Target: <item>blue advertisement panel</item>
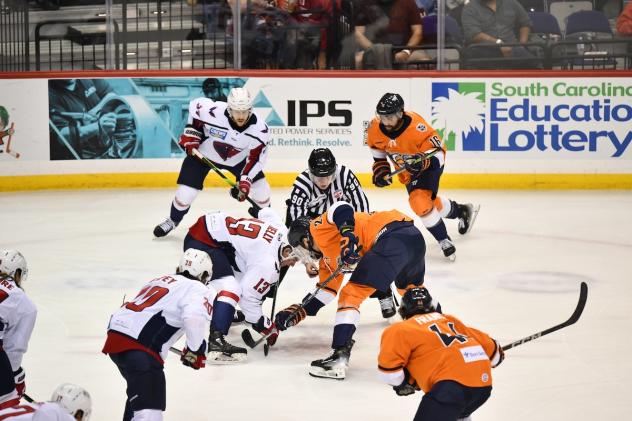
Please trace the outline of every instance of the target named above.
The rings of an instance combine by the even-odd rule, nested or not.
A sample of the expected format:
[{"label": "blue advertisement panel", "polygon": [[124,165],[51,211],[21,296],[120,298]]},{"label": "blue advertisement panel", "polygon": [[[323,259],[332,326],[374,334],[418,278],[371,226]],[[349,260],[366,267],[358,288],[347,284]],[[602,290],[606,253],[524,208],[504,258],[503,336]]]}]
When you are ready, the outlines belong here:
[{"label": "blue advertisement panel", "polygon": [[205,97],[224,101],[230,88],[244,86],[246,79],[236,78],[113,78],[109,79],[56,79],[48,81],[50,148],[50,160],[154,158],[182,157],[183,153],[177,143],[186,122],[189,102],[194,98]]}]

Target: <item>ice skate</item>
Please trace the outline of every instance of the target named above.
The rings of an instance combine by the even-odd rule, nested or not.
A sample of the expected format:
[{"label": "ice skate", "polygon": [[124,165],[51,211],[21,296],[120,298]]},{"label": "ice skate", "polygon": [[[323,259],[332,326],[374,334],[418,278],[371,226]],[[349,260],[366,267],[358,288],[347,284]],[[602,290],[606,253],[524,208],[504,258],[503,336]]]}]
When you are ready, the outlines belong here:
[{"label": "ice skate", "polygon": [[396,309],[394,299],[391,291],[388,297],[383,298],[379,299],[380,306],[383,318],[387,319],[393,317],[396,313]]},{"label": "ice skate", "polygon": [[247,357],[247,349],[235,346],[227,342],[222,333],[218,331],[211,330],[208,342],[208,347],[207,362],[210,364],[230,364],[238,362],[245,361]]},{"label": "ice skate", "polygon": [[451,261],[455,261],[456,257],[456,249],[454,245],[450,239],[444,239],[439,242],[439,244],[443,252],[444,256],[450,260]]},{"label": "ice skate", "polygon": [[170,232],[175,229],[177,225],[171,218],[167,217],[164,221],[155,227],[153,232],[154,236],[159,238],[165,236]]},{"label": "ice skate", "polygon": [[469,204],[458,205],[459,209],[458,224],[458,230],[459,234],[464,235],[470,231],[476,219],[478,213],[480,209],[480,205]]},{"label": "ice skate", "polygon": [[338,380],[345,380],[351,349],[355,341],[351,340],[348,345],[334,349],[331,355],[323,359],[312,361],[309,372],[310,375],[314,377],[335,379]]}]

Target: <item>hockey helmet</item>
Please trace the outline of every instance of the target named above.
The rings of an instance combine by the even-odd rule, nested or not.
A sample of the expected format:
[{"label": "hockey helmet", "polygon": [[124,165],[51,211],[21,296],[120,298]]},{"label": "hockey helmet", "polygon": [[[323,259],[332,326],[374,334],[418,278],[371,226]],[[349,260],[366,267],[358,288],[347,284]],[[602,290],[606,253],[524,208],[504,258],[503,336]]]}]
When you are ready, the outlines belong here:
[{"label": "hockey helmet", "polygon": [[28,274],[28,270],[26,260],[20,252],[16,250],[2,250],[0,253],[0,273],[10,276],[15,280],[18,285],[20,285],[25,282]]},{"label": "hockey helmet", "polygon": [[402,113],[404,109],[404,101],[400,94],[394,93],[385,93],[381,98],[378,103],[376,107],[376,113],[378,116],[387,115],[392,115]]},{"label": "hockey helmet", "polygon": [[437,311],[432,303],[432,298],[426,288],[422,287],[416,287],[406,291],[402,298],[401,304],[399,308],[399,314],[403,319],[407,319],[417,314],[423,314]]},{"label": "hockey helmet", "polygon": [[312,151],[308,160],[308,166],[311,175],[317,177],[327,177],[333,175],[336,169],[336,160],[333,154],[329,148],[317,148]]},{"label": "hockey helmet", "polygon": [[90,395],[83,387],[69,383],[65,383],[58,386],[54,391],[51,397],[51,401],[57,403],[66,410],[74,417],[76,417],[80,410],[82,415],[81,421],[86,421],[90,418],[92,404]]},{"label": "hockey helmet", "polygon": [[177,269],[177,273],[186,275],[199,280],[206,285],[212,276],[212,260],[206,252],[197,249],[189,248],[184,253],[181,258]]},{"label": "hockey helmet", "polygon": [[250,116],[252,111],[253,101],[251,96],[247,89],[243,88],[232,88],[227,98],[227,111],[232,120],[239,125],[244,125]]},{"label": "hockey helmet", "polygon": [[[312,258],[317,259],[321,258],[323,254],[313,249],[314,243],[313,238],[310,232],[310,218],[306,216],[295,219],[290,225],[288,233],[288,240],[290,245],[295,248],[299,246],[305,248],[309,251]],[[304,244],[303,239],[307,239],[307,248]]]}]

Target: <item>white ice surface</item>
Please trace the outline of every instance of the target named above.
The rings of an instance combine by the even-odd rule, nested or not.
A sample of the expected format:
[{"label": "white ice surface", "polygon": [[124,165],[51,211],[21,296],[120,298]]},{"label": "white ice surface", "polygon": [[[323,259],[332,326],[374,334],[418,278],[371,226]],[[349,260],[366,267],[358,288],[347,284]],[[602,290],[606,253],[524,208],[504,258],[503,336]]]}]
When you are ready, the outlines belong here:
[{"label": "white ice surface", "polygon": [[[456,263],[444,260],[436,243],[422,226],[427,243],[427,285],[446,311],[506,343],[564,321],[575,307],[581,279],[589,283],[588,305],[578,324],[509,351],[505,362],[495,371],[493,396],[474,416],[475,421],[621,420],[632,414],[632,360],[628,354],[632,347],[632,196],[631,192],[547,192],[443,191],[443,195],[462,202],[481,203],[481,211],[471,234],[459,236],[454,220],[446,223],[458,249]],[[31,271],[25,288],[39,308],[39,316],[24,363],[29,395],[45,401],[58,383],[70,381],[85,386],[94,397],[93,421],[121,420],[125,397],[125,383],[108,357],[100,353],[109,314],[150,278],[172,272],[178,261],[186,228],[207,210],[222,209],[246,217],[246,206],[229,198],[226,189],[204,190],[179,228],[171,236],[154,241],[152,228],[168,214],[173,189],[3,193],[0,197],[0,248],[18,248],[26,257]],[[197,372],[183,366],[174,355],[166,362],[167,392],[166,420],[411,420],[422,395],[399,397],[376,379],[376,358],[381,330],[385,327],[376,299],[365,302],[346,381],[315,379],[306,374],[309,362],[328,355],[336,304],[332,304],[310,319],[283,334],[266,359],[260,349],[251,350],[247,364],[232,366],[211,366]],[[314,286],[297,267],[289,273],[279,293],[277,309],[299,301]],[[368,191],[373,210],[397,208],[411,214],[404,190]],[[282,212],[287,189],[273,190],[273,204]],[[228,336],[233,343],[241,344],[239,325]]]}]

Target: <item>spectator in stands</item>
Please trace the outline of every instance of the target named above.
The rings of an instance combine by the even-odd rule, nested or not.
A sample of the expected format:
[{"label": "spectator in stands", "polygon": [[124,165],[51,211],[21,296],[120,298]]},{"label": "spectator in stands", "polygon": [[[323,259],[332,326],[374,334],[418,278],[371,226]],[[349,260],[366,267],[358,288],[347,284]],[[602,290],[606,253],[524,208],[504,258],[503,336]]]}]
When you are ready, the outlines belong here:
[{"label": "spectator in stands", "polygon": [[333,5],[335,1],[338,8],[340,8],[340,0],[279,0],[278,7],[288,12],[289,14],[285,62],[283,67],[289,68],[312,69],[325,69],[327,62],[327,30],[333,14]]},{"label": "spectator in stands", "polygon": [[524,60],[514,60],[503,62],[492,60],[481,63],[481,68],[516,68],[533,67],[537,62],[533,59],[534,55],[526,48],[522,46],[509,46],[504,44],[529,43],[531,28],[531,21],[526,11],[517,0],[470,0],[463,9],[462,16],[462,23],[466,44],[485,44],[489,47],[469,48],[466,55],[471,58],[492,58],[501,57],[524,58]]},{"label": "spectator in stands", "polygon": [[395,63],[404,63],[410,59],[412,54],[412,49],[404,49],[391,56],[390,48],[394,45],[398,46],[417,47],[422,41],[422,28],[419,10],[414,0],[359,0],[356,11],[355,24],[355,38],[360,50],[356,55],[356,68],[388,68],[391,64],[388,60],[392,58]]},{"label": "spectator in stands", "polygon": [[620,15],[617,20],[617,24],[616,29],[618,35],[627,36],[632,36],[632,1],[628,1],[628,2],[624,9]]}]

